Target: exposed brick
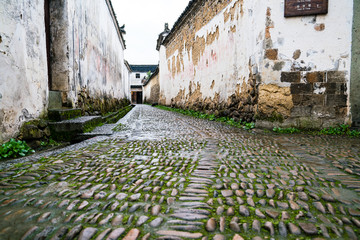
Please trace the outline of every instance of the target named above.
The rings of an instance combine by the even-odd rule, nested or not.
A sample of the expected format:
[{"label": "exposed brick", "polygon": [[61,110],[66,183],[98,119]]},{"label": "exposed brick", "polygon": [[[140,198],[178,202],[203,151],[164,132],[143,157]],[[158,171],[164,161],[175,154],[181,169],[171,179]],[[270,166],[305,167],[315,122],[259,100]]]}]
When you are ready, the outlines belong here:
[{"label": "exposed brick", "polygon": [[302,105],[303,99],[303,95],[299,94],[296,94],[292,95],[292,98],[294,106]]},{"label": "exposed brick", "polygon": [[331,106],[323,107],[325,106],[314,106],[311,112],[312,116],[321,117],[331,117],[329,118],[335,117],[335,108]]},{"label": "exposed brick", "polygon": [[337,88],[337,84],[335,83],[325,83],[321,85],[325,85],[323,86],[326,87],[326,94],[336,94]]},{"label": "exposed brick", "polygon": [[346,107],[347,105],[347,97],[346,95],[342,95],[328,94],[326,97],[326,104],[327,106]]},{"label": "exposed brick", "polygon": [[346,86],[344,84],[340,83],[314,83],[314,87],[313,85],[314,90],[316,89],[320,89],[325,88],[325,90],[324,94],[335,94],[340,95],[345,93]]},{"label": "exposed brick", "polygon": [[291,111],[291,117],[310,117],[311,115],[311,111],[312,107],[308,106],[295,106]]},{"label": "exposed brick", "polygon": [[277,60],[278,58],[278,49],[266,49],[265,52],[265,58],[271,60]]},{"label": "exposed brick", "polygon": [[324,106],[326,96],[325,95],[311,94],[293,94],[292,97],[294,106]]},{"label": "exposed brick", "polygon": [[336,108],[336,113],[335,113],[337,118],[342,118],[346,117],[348,109],[347,107],[338,107],[340,108]]},{"label": "exposed brick", "polygon": [[336,114],[335,112],[337,118],[341,118],[346,117],[348,109],[347,107],[338,107],[334,109],[337,111],[336,112]]},{"label": "exposed brick", "polygon": [[326,97],[325,95],[311,94],[293,94],[292,97],[294,106],[324,106]]},{"label": "exposed brick", "polygon": [[309,83],[324,82],[325,80],[325,72],[308,72],[306,76],[307,82]]},{"label": "exposed brick", "polygon": [[331,71],[327,72],[327,82],[330,83],[345,83],[346,81],[346,72],[344,71]]},{"label": "exposed brick", "polygon": [[337,87],[336,94],[342,95],[346,93],[345,92],[347,91],[347,85],[344,83],[337,83]]},{"label": "exposed brick", "polygon": [[301,77],[301,73],[299,72],[282,72],[281,75],[281,82],[298,83],[300,83]]},{"label": "exposed brick", "polygon": [[324,95],[313,94],[309,95],[304,95],[303,98],[303,106],[322,106],[324,105],[326,96]]},{"label": "exposed brick", "polygon": [[292,84],[291,85],[291,94],[311,94],[313,90],[313,88],[312,84],[294,83]]},{"label": "exposed brick", "polygon": [[326,87],[326,94],[333,94],[340,95],[344,95],[347,89],[347,85],[344,83],[325,83],[321,85],[323,86],[321,87]]}]

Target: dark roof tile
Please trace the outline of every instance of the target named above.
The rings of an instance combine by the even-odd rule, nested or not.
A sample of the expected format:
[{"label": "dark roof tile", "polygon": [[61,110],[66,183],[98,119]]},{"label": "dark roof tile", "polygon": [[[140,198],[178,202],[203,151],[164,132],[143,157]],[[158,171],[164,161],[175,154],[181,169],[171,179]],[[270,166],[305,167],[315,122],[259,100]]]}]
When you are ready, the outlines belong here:
[{"label": "dark roof tile", "polygon": [[133,73],[134,72],[149,72],[149,71],[153,72],[157,69],[158,65],[130,65],[130,67]]}]

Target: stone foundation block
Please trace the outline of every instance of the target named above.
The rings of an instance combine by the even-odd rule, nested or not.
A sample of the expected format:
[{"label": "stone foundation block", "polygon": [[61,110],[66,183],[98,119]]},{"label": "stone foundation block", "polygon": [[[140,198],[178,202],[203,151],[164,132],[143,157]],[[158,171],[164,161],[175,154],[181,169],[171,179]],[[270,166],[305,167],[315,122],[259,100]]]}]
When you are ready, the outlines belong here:
[{"label": "stone foundation block", "polygon": [[300,83],[301,77],[301,73],[299,72],[282,72],[281,75],[281,82],[298,83]]},{"label": "stone foundation block", "polygon": [[312,84],[294,83],[291,86],[291,94],[311,94],[313,91],[313,86]]}]

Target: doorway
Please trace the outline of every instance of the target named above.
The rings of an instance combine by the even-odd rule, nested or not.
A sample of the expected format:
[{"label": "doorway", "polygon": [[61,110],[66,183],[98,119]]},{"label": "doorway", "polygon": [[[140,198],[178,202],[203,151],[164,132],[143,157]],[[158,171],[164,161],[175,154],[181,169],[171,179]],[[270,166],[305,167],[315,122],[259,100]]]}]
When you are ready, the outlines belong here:
[{"label": "doorway", "polygon": [[136,103],[138,104],[142,104],[142,99],[143,93],[141,92],[137,92],[137,99]]},{"label": "doorway", "polygon": [[142,91],[132,91],[131,94],[131,100],[132,104],[142,104],[143,102],[142,97],[143,99],[143,95]]}]

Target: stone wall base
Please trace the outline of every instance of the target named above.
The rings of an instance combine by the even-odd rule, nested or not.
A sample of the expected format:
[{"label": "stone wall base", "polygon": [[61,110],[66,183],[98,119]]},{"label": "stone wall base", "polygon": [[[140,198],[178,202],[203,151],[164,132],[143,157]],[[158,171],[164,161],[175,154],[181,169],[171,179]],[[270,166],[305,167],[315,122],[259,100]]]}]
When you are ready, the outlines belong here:
[{"label": "stone wall base", "polygon": [[189,109],[215,115],[217,117],[228,117],[232,118],[236,121],[245,121],[249,122],[256,121],[257,126],[266,128],[281,127],[295,127],[305,129],[319,129],[346,123],[346,119],[349,108],[347,103],[348,99],[347,93],[346,73],[342,71],[304,72],[296,71],[298,72],[282,72],[281,77],[281,82],[288,83],[289,87],[282,87],[275,84],[263,84],[258,80],[256,76],[250,77],[250,81],[239,89],[225,101],[220,101],[218,93],[212,98],[203,98],[200,84],[197,85],[194,91],[185,96],[185,90],[181,90],[177,96],[171,100],[171,107],[185,109]]},{"label": "stone wall base", "polygon": [[82,89],[78,95],[78,100],[76,104],[76,108],[78,108],[82,109],[82,115],[88,116],[97,115],[104,115],[110,112],[115,112],[124,107],[130,104],[130,101],[127,99],[118,99],[110,97],[106,95],[99,97],[93,97],[86,89]]}]

